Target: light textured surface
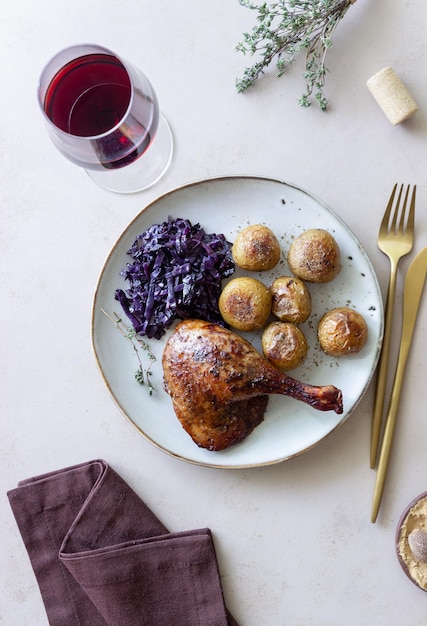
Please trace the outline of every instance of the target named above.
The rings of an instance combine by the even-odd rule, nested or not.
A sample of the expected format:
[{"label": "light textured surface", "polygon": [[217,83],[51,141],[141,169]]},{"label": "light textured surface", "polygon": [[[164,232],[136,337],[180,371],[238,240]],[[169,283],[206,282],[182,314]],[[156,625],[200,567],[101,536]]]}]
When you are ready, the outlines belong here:
[{"label": "light textured surface", "polygon": [[[389,263],[376,246],[377,229],[394,182],[418,183],[416,251],[427,245],[427,184],[425,164],[427,87],[423,55],[427,18],[424,3],[419,0],[357,0],[337,29],[329,56],[326,92],[330,102],[329,112],[300,108],[296,101],[303,89],[302,59],[296,61],[290,73],[277,81],[273,67],[251,91],[237,95],[233,82],[249,61],[232,49],[256,17],[235,0],[185,0],[179,3],[162,0],[21,2],[3,3],[0,36],[2,63],[2,97],[0,107],[1,168],[0,209],[2,322],[1,327],[1,514],[0,625],[45,626],[46,618],[36,584],[5,495],[20,479],[101,456],[125,478],[171,531],[208,526],[213,530],[227,604],[242,626],[359,626],[363,624],[411,626],[425,622],[426,596],[402,574],[395,554],[394,535],[399,515],[412,498],[427,489],[425,443],[427,439],[426,392],[427,317],[424,297],[411,351],[388,479],[378,523],[369,522],[375,474],[369,467],[369,444],[373,391],[372,386],[351,418],[319,446],[292,461],[266,468],[228,471],[197,467],[167,456],[135,433],[110,399],[91,354],[89,319],[94,288],[102,263],[120,232],[143,206],[162,192],[193,180],[222,175],[260,175],[289,181],[311,191],[331,206],[358,236],[373,262],[385,295]],[[45,133],[35,95],[39,72],[48,59],[62,47],[84,41],[100,43],[140,66],[153,82],[176,139],[176,153],[170,174],[151,190],[134,196],[118,196],[99,189],[85,174],[58,154]],[[404,123],[392,126],[367,90],[366,81],[385,66],[393,67],[417,102],[420,110]],[[404,269],[411,260],[402,261],[399,290]],[[393,350],[400,333],[396,325]]]}]

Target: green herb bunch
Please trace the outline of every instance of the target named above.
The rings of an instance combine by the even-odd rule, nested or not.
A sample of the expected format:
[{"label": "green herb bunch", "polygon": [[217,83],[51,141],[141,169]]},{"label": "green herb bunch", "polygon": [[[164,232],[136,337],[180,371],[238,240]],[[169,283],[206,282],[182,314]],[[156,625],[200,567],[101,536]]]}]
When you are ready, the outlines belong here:
[{"label": "green herb bunch", "polygon": [[257,21],[251,32],[243,34],[243,41],[236,46],[236,50],[245,54],[258,55],[258,60],[250,67],[245,68],[243,78],[235,80],[237,91],[242,92],[254,84],[257,79],[276,57],[278,76],[282,76],[292,63],[298,52],[306,51],[306,59],[304,76],[306,84],[306,90],[299,99],[300,106],[310,107],[313,96],[323,111],[327,109],[327,101],[323,91],[327,69],[325,63],[327,51],[332,45],[332,37],[336,27],[349,8],[357,0],[281,0],[280,2],[256,4],[248,0],[238,0],[241,5],[258,12]]}]

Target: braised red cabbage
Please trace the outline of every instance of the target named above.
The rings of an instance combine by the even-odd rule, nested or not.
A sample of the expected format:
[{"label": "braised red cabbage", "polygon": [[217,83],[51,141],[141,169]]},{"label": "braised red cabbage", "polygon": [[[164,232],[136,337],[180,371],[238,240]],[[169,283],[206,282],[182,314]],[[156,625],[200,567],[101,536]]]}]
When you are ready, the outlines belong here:
[{"label": "braised red cabbage", "polygon": [[121,289],[116,290],[115,299],[119,301],[124,311],[130,320],[136,332],[151,338],[159,339],[175,319],[199,318],[224,325],[218,306],[222,280],[232,274],[235,268],[231,253],[231,245],[222,234],[209,234],[198,224],[192,225],[189,220],[180,218],[174,219],[170,217],[167,222],[154,225],[139,235],[128,252],[132,259],[120,273],[130,285],[125,290]]}]

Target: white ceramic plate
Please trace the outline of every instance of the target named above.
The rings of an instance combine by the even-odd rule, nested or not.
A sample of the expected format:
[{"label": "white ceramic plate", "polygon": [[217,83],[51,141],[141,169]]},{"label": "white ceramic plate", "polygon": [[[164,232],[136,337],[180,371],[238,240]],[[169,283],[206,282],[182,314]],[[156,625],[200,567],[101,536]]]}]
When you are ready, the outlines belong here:
[{"label": "white ceramic plate", "polygon": [[[383,308],[381,294],[374,270],[360,243],[339,217],[319,199],[291,184],[269,179],[248,177],[231,177],[207,180],[183,186],[158,198],[139,213],[122,233],[110,253],[101,272],[94,298],[92,316],[92,345],[101,374],[114,400],[124,415],[142,435],[162,450],[185,461],[210,467],[235,468],[269,465],[289,459],[312,448],[346,420],[361,399],[371,379],[377,363],[383,335]],[[341,416],[331,412],[319,412],[291,398],[271,395],[264,421],[241,443],[219,452],[212,452],[198,448],[182,428],[173,410],[170,398],[162,388],[163,376],[160,357],[169,332],[160,340],[150,340],[149,344],[156,357],[152,378],[155,390],[152,396],[133,379],[138,363],[130,342],[121,336],[114,323],[105,316],[101,308],[110,314],[117,313],[128,321],[114,297],[116,288],[126,288],[126,283],[119,273],[130,259],[127,253],[137,236],[153,224],[167,220],[168,216],[186,218],[193,223],[200,223],[207,232],[223,233],[231,243],[237,232],[249,224],[264,223],[274,231],[282,245],[283,259],[272,272],[252,274],[269,285],[276,276],[287,275],[286,252],[292,240],[308,228],[324,228],[331,232],[341,248],[342,270],[335,280],[325,285],[309,285],[313,304],[313,316],[302,326],[310,347],[304,365],[289,373],[294,377],[314,385],[333,384],[343,391],[344,412]],[[369,337],[367,344],[359,354],[339,359],[326,356],[318,346],[316,334],[317,322],[327,310],[339,306],[352,306],[364,316],[368,326]],[[256,347],[260,348],[260,335],[246,334]]]}]

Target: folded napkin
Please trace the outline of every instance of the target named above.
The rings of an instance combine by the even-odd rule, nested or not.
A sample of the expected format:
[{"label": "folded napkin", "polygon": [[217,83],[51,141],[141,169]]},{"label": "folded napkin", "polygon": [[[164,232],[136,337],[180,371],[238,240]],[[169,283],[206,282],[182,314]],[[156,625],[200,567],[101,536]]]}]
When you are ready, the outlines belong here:
[{"label": "folded napkin", "polygon": [[171,534],[120,476],[104,460],[95,460],[25,480],[7,494],[41,591],[49,622],[53,626],[239,626],[225,607],[214,547],[210,530],[203,529]]}]

